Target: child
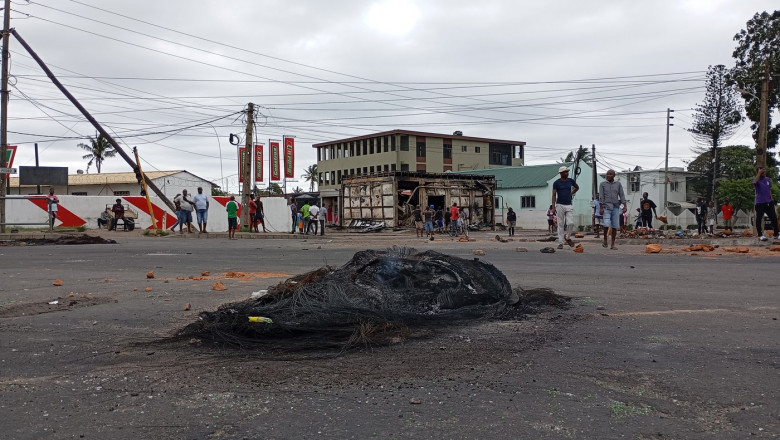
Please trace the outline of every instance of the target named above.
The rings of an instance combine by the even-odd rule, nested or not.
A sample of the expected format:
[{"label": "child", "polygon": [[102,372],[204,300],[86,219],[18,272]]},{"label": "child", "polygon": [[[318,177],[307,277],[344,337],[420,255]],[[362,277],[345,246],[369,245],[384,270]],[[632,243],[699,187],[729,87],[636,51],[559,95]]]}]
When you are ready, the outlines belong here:
[{"label": "child", "polygon": [[555,210],[552,204],[548,209],[546,214],[547,216],[548,225],[548,229],[549,233],[554,234],[556,230],[556,224],[557,218]]}]

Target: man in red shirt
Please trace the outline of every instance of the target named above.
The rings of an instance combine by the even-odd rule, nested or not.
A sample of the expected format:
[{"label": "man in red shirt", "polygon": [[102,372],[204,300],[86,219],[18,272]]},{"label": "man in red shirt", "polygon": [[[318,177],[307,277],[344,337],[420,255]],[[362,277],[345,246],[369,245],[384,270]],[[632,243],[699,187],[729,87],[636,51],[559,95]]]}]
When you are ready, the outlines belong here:
[{"label": "man in red shirt", "polygon": [[456,202],[453,202],[453,203],[450,209],[450,224],[451,228],[457,232],[459,228],[458,220],[459,216],[459,209]]},{"label": "man in red shirt", "polygon": [[732,218],[734,209],[732,205],[730,204],[728,200],[724,200],[724,202],[721,208],[722,217],[724,221],[724,228],[730,232],[732,232],[732,222],[733,222]]},{"label": "man in red shirt", "polygon": [[257,225],[256,215],[257,209],[257,205],[255,199],[255,195],[252,193],[250,193],[249,198],[250,198],[249,205],[249,232],[259,232]]}]

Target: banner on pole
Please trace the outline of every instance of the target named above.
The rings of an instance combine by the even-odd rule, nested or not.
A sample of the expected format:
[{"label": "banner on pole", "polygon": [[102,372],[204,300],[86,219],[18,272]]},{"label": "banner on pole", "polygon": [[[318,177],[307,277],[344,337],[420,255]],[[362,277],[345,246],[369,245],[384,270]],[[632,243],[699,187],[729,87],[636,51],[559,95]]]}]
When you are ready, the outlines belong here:
[{"label": "banner on pole", "polygon": [[284,175],[285,178],[294,178],[294,138],[290,137],[285,137],[284,140],[284,168],[285,166]]},{"label": "banner on pole", "polygon": [[238,179],[239,183],[243,183],[244,172],[245,156],[245,147],[239,147],[238,150]]},{"label": "banner on pole", "polygon": [[280,171],[280,145],[278,141],[269,140],[270,152],[271,157],[270,164],[270,181],[276,181],[281,180]]},{"label": "banner on pole", "polygon": [[263,150],[264,144],[254,144],[255,164],[255,182],[263,182],[264,178],[263,173]]}]

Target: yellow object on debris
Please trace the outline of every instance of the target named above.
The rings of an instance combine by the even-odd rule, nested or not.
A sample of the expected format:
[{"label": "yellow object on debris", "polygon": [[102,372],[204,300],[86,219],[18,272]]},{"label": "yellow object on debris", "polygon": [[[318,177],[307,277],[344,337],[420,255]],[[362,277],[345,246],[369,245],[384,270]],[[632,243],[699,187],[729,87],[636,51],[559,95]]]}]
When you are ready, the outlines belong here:
[{"label": "yellow object on debris", "polygon": [[273,322],[271,318],[255,316],[249,316],[249,322],[256,322],[269,323],[269,324],[273,323]]}]

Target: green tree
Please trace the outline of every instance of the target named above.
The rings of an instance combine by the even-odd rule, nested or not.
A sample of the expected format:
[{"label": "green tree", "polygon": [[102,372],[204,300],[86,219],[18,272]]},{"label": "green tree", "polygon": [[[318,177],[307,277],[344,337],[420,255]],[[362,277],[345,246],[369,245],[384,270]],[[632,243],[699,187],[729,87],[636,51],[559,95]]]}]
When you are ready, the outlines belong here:
[{"label": "green tree", "polygon": [[212,186],[211,193],[212,196],[225,196],[230,195],[225,191],[221,190],[220,188],[216,186]]},{"label": "green tree", "polygon": [[714,201],[716,183],[719,176],[719,166],[720,158],[717,153],[722,143],[732,136],[743,120],[742,109],[735,90],[728,84],[726,67],[722,65],[708,67],[705,97],[703,103],[697,104],[693,118],[693,125],[688,131],[692,133],[694,140],[700,147],[694,148],[694,152],[699,153],[709,152],[710,158],[708,166],[701,169],[702,177],[707,181],[709,198]]},{"label": "green tree", "polygon": [[559,163],[564,163],[575,162],[579,158],[580,162],[584,162],[589,164],[592,163],[592,155],[590,150],[582,146],[581,146],[576,150],[570,151],[565,158],[560,159]]},{"label": "green tree", "polygon": [[89,137],[90,144],[81,143],[76,146],[90,153],[81,157],[84,159],[89,159],[87,166],[87,170],[94,163],[98,173],[102,172],[101,171],[102,164],[105,159],[115,157],[117,153],[113,146],[102,134],[98,134],[95,138]]},{"label": "green tree", "polygon": [[301,176],[306,181],[310,183],[310,192],[314,192],[314,188],[316,181],[317,183],[318,169],[317,164],[312,164],[304,170],[304,174]]},{"label": "green tree", "polygon": [[272,194],[282,194],[283,192],[282,188],[281,187],[278,183],[271,183],[269,186],[269,192]]},{"label": "green tree", "polygon": [[[722,200],[717,189],[723,181],[739,179],[752,179],[755,175],[755,149],[743,145],[719,147],[716,154],[719,158],[719,166],[716,176],[716,195],[718,200]],[[700,154],[692,161],[688,163],[688,170],[703,175],[711,168],[712,154],[708,151]],[[694,193],[706,197],[710,192],[709,182],[704,179],[698,179],[691,182]],[[774,180],[778,175],[775,158],[767,158],[767,174]]]},{"label": "green tree", "polygon": [[[772,13],[764,12],[755,14],[753,18],[746,23],[746,27],[733,37],[737,44],[732,56],[736,61],[736,65],[731,71],[731,78],[739,88],[745,91],[742,95],[746,103],[745,108],[748,118],[754,123],[752,127],[754,140],[758,140],[758,126],[760,119],[760,107],[761,85],[765,67],[768,65],[770,73],[776,75],[780,72],[780,9]],[[780,124],[772,126],[772,111],[777,108],[780,101],[780,87],[770,87],[768,103],[769,113],[769,118],[767,142],[767,149],[775,148],[780,130]],[[767,158],[775,155],[767,153]]]},{"label": "green tree", "polygon": [[[720,201],[728,200],[735,208],[735,210],[741,210],[747,212],[751,218],[754,217],[755,197],[755,193],[752,181],[753,177],[728,180],[720,182],[717,191],[717,196]],[[780,188],[777,187],[776,179],[772,179],[772,195],[775,200],[780,200]],[[736,218],[733,220],[736,222]]]},{"label": "green tree", "polygon": [[299,194],[303,192],[303,189],[299,187],[296,186],[293,190],[294,195],[295,194]]}]

